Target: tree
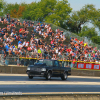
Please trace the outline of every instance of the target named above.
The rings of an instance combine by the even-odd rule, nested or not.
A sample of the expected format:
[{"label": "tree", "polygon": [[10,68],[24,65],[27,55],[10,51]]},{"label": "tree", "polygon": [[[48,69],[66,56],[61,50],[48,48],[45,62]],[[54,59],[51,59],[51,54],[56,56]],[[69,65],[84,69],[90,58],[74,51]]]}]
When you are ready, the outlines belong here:
[{"label": "tree", "polygon": [[71,14],[70,18],[67,19],[66,26],[70,31],[78,34],[81,32],[82,26],[83,25],[88,22],[91,23],[93,23],[93,19],[97,16],[98,12],[98,11],[95,7],[95,6],[91,4],[89,5],[84,5],[86,6],[82,7],[83,8],[79,10],[81,11],[76,11]]},{"label": "tree", "polygon": [[57,2],[56,0],[40,0],[42,1],[38,3],[40,8],[43,12],[44,14],[44,18],[48,17],[47,16],[52,14],[54,10],[54,8]]},{"label": "tree", "polygon": [[19,18],[23,16],[22,14],[25,10],[25,6],[19,6],[19,8],[17,14],[17,18]]},{"label": "tree", "polygon": [[63,23],[66,19],[70,17],[69,14],[71,13],[72,7],[71,9],[69,2],[68,4],[68,0],[61,0],[63,1],[58,1],[56,5],[55,4],[54,9],[52,13],[46,17],[46,22],[54,23],[55,24],[59,26],[63,27],[64,24]]},{"label": "tree", "polygon": [[16,9],[17,12],[19,8],[19,4],[15,3],[16,4],[6,4],[6,7],[4,9],[5,14],[9,13],[10,14],[12,10]]},{"label": "tree", "polygon": [[96,30],[95,31],[95,27],[89,28],[87,26],[83,26],[83,27],[80,34],[78,35],[82,37],[84,36],[87,37],[87,38],[92,40],[92,42],[99,44],[100,44],[100,36],[98,36],[98,34]]},{"label": "tree", "polygon": [[95,27],[96,26],[100,31],[100,10],[99,8],[95,14],[95,18],[92,19],[92,21]]},{"label": "tree", "polygon": [[25,11],[23,13],[23,18],[27,19],[27,18],[32,20],[43,21],[45,20],[45,17],[52,13],[55,5],[56,4],[56,0],[41,0],[41,1],[37,3],[35,2],[30,3],[32,4],[28,4],[28,6],[27,6]]},{"label": "tree", "polygon": [[96,43],[100,45],[100,36],[94,36],[93,38],[92,36],[92,40],[95,44]]},{"label": "tree", "polygon": [[5,7],[5,3],[6,4],[4,0],[0,0],[0,16],[4,15],[3,14],[3,8]]},{"label": "tree", "polygon": [[35,2],[31,2],[33,3],[27,4],[25,7],[25,11],[21,14],[23,14],[22,18],[25,19],[31,20],[35,20],[34,17],[35,16],[34,9],[38,8],[37,7],[37,3]]},{"label": "tree", "polygon": [[88,26],[83,26],[83,27],[79,35],[80,36],[84,36],[88,38],[93,38],[91,37],[97,36],[97,32],[94,27],[90,28],[86,27]]},{"label": "tree", "polygon": [[0,0],[0,12],[3,7],[3,0]]},{"label": "tree", "polygon": [[12,11],[11,9],[10,16],[16,18],[17,18],[17,11],[18,10],[14,9]]},{"label": "tree", "polygon": [[25,9],[25,6],[19,6],[18,11],[16,8],[11,10],[10,15],[11,13],[11,17],[18,18],[22,17],[22,13]]},{"label": "tree", "polygon": [[6,3],[3,9],[4,14],[8,14],[7,13],[11,15],[11,17],[13,17],[17,18],[22,17],[22,13],[25,11],[25,7],[27,4],[26,5],[24,1],[23,3],[19,4],[15,3],[15,4],[8,3],[10,4]]}]

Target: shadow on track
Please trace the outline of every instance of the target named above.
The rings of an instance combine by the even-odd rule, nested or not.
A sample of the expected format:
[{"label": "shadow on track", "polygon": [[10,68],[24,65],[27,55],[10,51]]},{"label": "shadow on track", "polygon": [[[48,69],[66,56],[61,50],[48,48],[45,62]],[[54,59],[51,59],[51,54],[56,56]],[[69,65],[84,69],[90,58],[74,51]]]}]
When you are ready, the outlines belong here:
[{"label": "shadow on track", "polygon": [[[60,77],[52,77],[51,80],[47,80],[43,77],[33,77],[33,79],[29,79],[28,76],[0,76],[0,81],[64,81],[62,80],[61,79]],[[68,77],[67,81],[66,79],[65,81],[68,82],[66,81],[71,82],[100,82],[100,79],[88,78],[83,78],[79,77],[81,78],[73,77],[75,78],[71,77]]]}]

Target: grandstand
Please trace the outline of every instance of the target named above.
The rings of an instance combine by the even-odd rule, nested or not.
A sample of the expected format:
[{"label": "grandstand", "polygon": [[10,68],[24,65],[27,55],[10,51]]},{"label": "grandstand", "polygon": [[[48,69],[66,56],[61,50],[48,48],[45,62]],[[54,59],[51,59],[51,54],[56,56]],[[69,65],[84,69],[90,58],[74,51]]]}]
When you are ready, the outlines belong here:
[{"label": "grandstand", "polygon": [[[90,61],[94,61],[99,62],[100,58],[99,55],[100,53],[98,49],[100,47],[96,44],[94,45],[98,47],[91,46],[91,43],[94,44],[90,41],[89,43],[88,39],[83,38],[85,37],[80,37],[59,27],[49,23],[43,23],[26,20],[18,19],[11,18],[10,23],[6,20],[3,20],[3,22],[0,22],[0,45],[3,46],[1,50],[1,55],[2,60],[1,59],[1,64],[5,63],[7,64],[9,59],[9,63],[13,57],[15,58],[11,61],[14,62],[16,61],[16,64],[20,62],[20,64],[24,65],[23,59],[18,59],[22,57],[32,58],[51,59],[67,60]],[[12,57],[11,59],[8,57]],[[3,62],[4,59],[5,62]]]}]

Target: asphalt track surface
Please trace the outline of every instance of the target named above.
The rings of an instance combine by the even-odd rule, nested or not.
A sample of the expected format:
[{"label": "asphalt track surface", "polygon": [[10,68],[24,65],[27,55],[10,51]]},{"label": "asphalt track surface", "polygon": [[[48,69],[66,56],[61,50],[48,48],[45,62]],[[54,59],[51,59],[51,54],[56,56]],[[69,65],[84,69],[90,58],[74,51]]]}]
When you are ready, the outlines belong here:
[{"label": "asphalt track surface", "polygon": [[0,92],[20,92],[24,93],[29,92],[100,92],[100,77],[91,77],[83,76],[85,77],[81,76],[69,76],[67,80],[66,81],[62,81],[61,78],[51,78],[51,80],[46,80],[45,78],[41,77],[34,77],[33,79],[29,79],[25,73],[24,75],[18,74],[0,74]]}]

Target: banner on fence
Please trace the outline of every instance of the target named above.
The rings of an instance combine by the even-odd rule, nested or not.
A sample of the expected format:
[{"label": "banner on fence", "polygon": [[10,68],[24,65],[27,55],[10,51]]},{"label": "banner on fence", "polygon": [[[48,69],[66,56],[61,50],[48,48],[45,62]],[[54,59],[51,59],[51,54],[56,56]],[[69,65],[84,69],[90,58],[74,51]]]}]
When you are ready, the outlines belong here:
[{"label": "banner on fence", "polygon": [[100,64],[87,63],[79,63],[78,61],[77,65],[77,69],[93,69],[100,70]]}]

